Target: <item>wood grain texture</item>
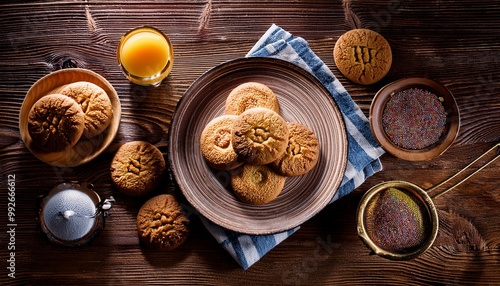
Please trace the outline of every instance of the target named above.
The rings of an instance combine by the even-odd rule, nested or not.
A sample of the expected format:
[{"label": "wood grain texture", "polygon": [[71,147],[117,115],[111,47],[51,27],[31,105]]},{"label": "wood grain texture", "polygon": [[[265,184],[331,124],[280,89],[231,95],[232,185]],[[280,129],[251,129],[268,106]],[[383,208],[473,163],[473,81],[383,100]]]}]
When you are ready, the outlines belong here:
[{"label": "wood grain texture", "polygon": [[[339,285],[394,284],[491,285],[500,284],[500,199],[499,160],[453,191],[434,200],[439,212],[441,228],[433,247],[423,255],[411,261],[395,262],[373,256],[357,237],[355,221],[356,208],[363,193],[378,182],[401,179],[429,188],[450,176],[500,140],[500,4],[496,1],[483,0],[425,1],[407,0],[229,1],[203,0],[179,1],[98,1],[3,1],[0,5],[0,26],[3,32],[0,45],[0,285],[67,285],[72,284],[137,285],[156,284],[181,285],[234,285],[251,283],[257,285]],[[294,34],[306,39],[315,53],[328,65],[366,115],[374,94],[384,85],[402,77],[425,76],[441,82],[454,93],[461,113],[461,123],[458,139],[446,153],[430,161],[407,162],[386,154],[382,158],[384,170],[371,177],[351,194],[325,209],[303,225],[301,229],[245,272],[214,240],[194,213],[190,214],[192,234],[188,241],[177,250],[166,253],[155,252],[140,245],[135,228],[135,215],[146,198],[132,199],[119,194],[110,183],[109,167],[113,154],[121,144],[134,140],[146,140],[156,145],[166,155],[168,151],[168,131],[175,106],[192,82],[205,71],[225,61],[244,56],[273,22]],[[22,143],[18,127],[19,113],[23,99],[30,86],[41,77],[53,71],[70,67],[91,69],[103,76],[116,88],[122,107],[121,124],[116,138],[108,149],[95,160],[84,165],[72,168],[51,167],[35,158]],[[114,195],[117,200],[103,232],[85,248],[69,249],[54,247],[47,242],[38,229],[36,220],[39,198],[55,184],[66,180],[92,181],[102,196]],[[116,61],[115,50],[121,35],[129,29],[141,25],[154,25],[168,34],[174,46],[175,62],[171,75],[157,89],[148,89],[130,84],[121,73]],[[391,45],[394,59],[390,73],[380,82],[371,86],[360,86],[345,79],[335,67],[332,54],[336,39],[346,31],[355,27],[370,28],[382,34]],[[9,174],[16,174],[16,279],[8,278],[7,261],[9,257],[7,226],[7,182]],[[156,193],[171,192],[183,200],[179,191],[167,177]]]}]

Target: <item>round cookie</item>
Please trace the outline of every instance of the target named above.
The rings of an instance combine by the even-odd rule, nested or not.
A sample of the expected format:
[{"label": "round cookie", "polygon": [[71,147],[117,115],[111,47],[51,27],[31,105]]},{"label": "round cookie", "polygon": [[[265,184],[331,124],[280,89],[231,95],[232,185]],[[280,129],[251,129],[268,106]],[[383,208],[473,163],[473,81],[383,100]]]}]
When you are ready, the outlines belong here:
[{"label": "round cookie", "polygon": [[69,96],[79,103],[85,115],[85,127],[83,135],[87,138],[91,138],[96,136],[103,132],[108,127],[111,122],[113,114],[112,105],[107,93],[100,87],[92,83],[81,81],[66,85],[59,93]]},{"label": "round cookie", "polygon": [[28,117],[28,132],[32,139],[34,145],[40,149],[47,152],[57,152],[65,150],[75,145],[82,135],[84,128],[84,114],[78,103],[74,100],[66,96],[59,94],[49,94],[37,100],[30,110]]},{"label": "round cookie", "polygon": [[188,225],[189,221],[183,212],[181,207],[173,195],[167,194],[161,194],[150,199],[144,203],[138,212],[136,222],[138,234],[141,240],[147,245],[156,249],[163,250],[171,250],[176,248],[182,244],[187,240],[189,233]]},{"label": "round cookie", "polygon": [[285,151],[287,146],[289,133],[286,122],[278,113],[266,108],[257,107],[249,109],[242,113],[238,117],[234,122],[232,130],[232,144],[235,151],[242,159],[249,163],[257,165],[267,164],[272,162],[281,157]]},{"label": "round cookie", "polygon": [[158,185],[166,168],[166,164],[162,153],[153,145],[144,141],[134,141],[125,144],[120,147],[112,160],[110,169],[112,181],[119,191],[129,196],[140,196],[148,193]]},{"label": "round cookie", "polygon": [[289,139],[286,151],[281,158],[271,163],[272,168],[278,173],[284,176],[299,176],[308,173],[316,164],[318,160],[320,151],[319,142],[315,134],[307,127],[299,123],[293,122],[288,122],[289,135]]},{"label": "round cookie", "polygon": [[336,42],[333,53],[335,63],[342,74],[352,81],[361,84],[368,85],[379,81],[387,74],[390,69],[392,62],[392,54],[390,46],[384,37],[374,31],[367,29],[354,29],[343,34]]},{"label": "round cookie", "polygon": [[238,86],[231,91],[226,100],[225,109],[225,114],[229,114],[238,115],[251,108],[260,107],[268,108],[278,113],[279,113],[279,105],[277,97],[269,87],[263,84],[256,82],[247,82]]},{"label": "round cookie", "polygon": [[245,164],[237,170],[240,172],[234,172],[231,176],[231,184],[234,194],[243,202],[251,204],[265,204],[275,199],[279,195],[283,188],[285,183],[286,177],[280,175],[276,173],[267,165],[257,165]]},{"label": "round cookie", "polygon": [[235,115],[223,115],[213,119],[207,124],[202,132],[200,140],[200,148],[203,156],[209,165],[214,168],[220,170],[228,170],[233,169],[241,165],[242,163],[234,150],[231,142],[232,134],[232,128],[234,121],[239,117]]}]

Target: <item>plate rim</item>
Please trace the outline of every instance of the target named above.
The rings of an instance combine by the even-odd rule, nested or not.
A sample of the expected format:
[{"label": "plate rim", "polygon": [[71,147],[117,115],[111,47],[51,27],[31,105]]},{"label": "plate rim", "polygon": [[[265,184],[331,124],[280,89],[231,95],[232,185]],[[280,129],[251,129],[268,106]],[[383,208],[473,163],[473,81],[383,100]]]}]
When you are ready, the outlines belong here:
[{"label": "plate rim", "polygon": [[[348,144],[347,131],[344,118],[340,108],[328,89],[321,83],[321,81],[308,71],[301,67],[291,62],[277,58],[267,57],[240,57],[223,62],[207,70],[197,77],[186,90],[174,109],[170,126],[167,135],[167,140],[169,144],[168,151],[168,159],[170,166],[170,170],[173,176],[174,182],[181,191],[183,195],[196,211],[212,223],[226,229],[245,234],[254,235],[267,235],[289,230],[298,226],[314,216],[326,207],[333,198],[339,189],[346,170],[348,159]],[[199,208],[197,204],[193,202],[191,198],[185,194],[184,186],[179,183],[179,171],[173,161],[172,155],[175,151],[172,143],[174,142],[172,134],[178,132],[177,125],[179,111],[183,109],[193,97],[188,95],[193,94],[192,90],[195,88],[195,83],[203,79],[212,73],[220,69],[224,69],[229,65],[236,65],[248,63],[262,63],[279,65],[298,73],[310,80],[319,88],[335,110],[336,115],[339,120],[340,127],[343,131],[340,135],[343,143],[341,160],[340,165],[341,170],[339,171],[340,177],[336,182],[334,190],[329,194],[328,201],[302,221],[296,223],[292,226],[278,226],[271,230],[242,229],[236,228],[224,218],[219,219],[225,223],[214,222],[209,216],[205,215],[205,211]]]}]

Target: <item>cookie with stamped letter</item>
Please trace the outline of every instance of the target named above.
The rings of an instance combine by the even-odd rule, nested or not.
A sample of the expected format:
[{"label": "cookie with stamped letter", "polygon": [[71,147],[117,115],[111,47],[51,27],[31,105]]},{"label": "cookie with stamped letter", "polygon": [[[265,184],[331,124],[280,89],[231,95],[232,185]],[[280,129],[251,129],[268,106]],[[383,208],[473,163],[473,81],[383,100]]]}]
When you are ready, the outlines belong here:
[{"label": "cookie with stamped letter", "polygon": [[119,191],[129,196],[139,196],[147,194],[155,188],[161,182],[162,176],[166,168],[166,163],[160,150],[150,143],[143,141],[132,141],[121,146],[117,151],[111,163],[110,172],[111,170],[111,178],[113,183]]},{"label": "cookie with stamped letter", "polygon": [[318,139],[314,132],[304,125],[296,122],[288,122],[289,136],[288,146],[283,156],[271,163],[271,165],[276,172],[285,176],[299,176],[307,173],[315,166],[318,161],[320,150],[319,140]]},{"label": "cookie with stamped letter", "polygon": [[333,53],[335,63],[341,73],[350,80],[357,83],[367,85],[375,83],[382,79],[389,71],[392,64],[392,52],[389,44],[383,36],[373,30],[365,29],[354,29],[343,34],[336,42]]},{"label": "cookie with stamped letter", "polygon": [[264,204],[272,201],[279,195],[284,187],[286,177],[280,175],[275,172],[267,165],[259,165],[245,164],[231,174],[231,186],[236,197],[243,202],[256,205]]},{"label": "cookie with stamped letter", "polygon": [[229,114],[238,115],[249,109],[257,107],[262,107],[267,108],[279,113],[279,103],[277,97],[271,89],[266,85],[256,82],[246,82],[238,86],[231,91],[226,100],[225,109],[225,114]]},{"label": "cookie with stamped letter", "polygon": [[78,103],[71,98],[61,94],[49,94],[37,100],[30,110],[28,116],[28,131],[34,145],[44,152],[56,152],[63,151],[73,146],[78,142],[84,131],[84,113]]},{"label": "cookie with stamped letter", "polygon": [[235,115],[222,115],[211,120],[205,127],[202,132],[200,139],[200,148],[203,156],[207,163],[212,167],[219,170],[228,170],[233,169],[241,165],[242,163],[232,146],[232,128],[234,121],[239,117]]},{"label": "cookie with stamped letter", "polygon": [[112,104],[106,92],[100,87],[93,83],[82,81],[69,84],[62,89],[60,93],[70,97],[79,103],[85,115],[85,127],[83,135],[86,138],[91,138],[96,136],[103,132],[108,127],[111,122],[113,114]]},{"label": "cookie with stamped letter", "polygon": [[149,246],[159,250],[172,250],[183,244],[187,239],[189,235],[189,229],[188,227],[189,221],[175,197],[169,194],[162,194],[154,197],[145,202],[141,207],[137,215],[136,223],[138,234],[142,242]]},{"label": "cookie with stamped letter", "polygon": [[242,113],[238,117],[234,122],[232,129],[232,144],[235,151],[243,160],[250,164],[259,165],[271,163],[283,155],[286,149],[288,142],[289,133],[286,121],[276,112],[266,108],[259,107],[249,109]]}]

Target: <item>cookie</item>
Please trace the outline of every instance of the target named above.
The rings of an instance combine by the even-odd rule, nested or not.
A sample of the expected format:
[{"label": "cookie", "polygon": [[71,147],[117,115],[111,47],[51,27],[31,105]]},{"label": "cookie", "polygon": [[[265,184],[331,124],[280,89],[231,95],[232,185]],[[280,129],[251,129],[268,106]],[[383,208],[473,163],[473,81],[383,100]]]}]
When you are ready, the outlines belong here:
[{"label": "cookie", "polygon": [[171,250],[176,248],[185,242],[189,235],[188,225],[189,221],[183,212],[181,207],[175,197],[169,194],[161,194],[150,199],[143,204],[138,212],[136,222],[138,234],[141,240],[147,245],[156,249],[163,250]]},{"label": "cookie", "polygon": [[144,141],[134,141],[122,145],[117,151],[111,163],[111,180],[119,191],[129,196],[138,196],[146,194],[153,190],[160,182],[163,174],[166,168],[166,163],[161,152],[153,145]]},{"label": "cookie", "polygon": [[316,164],[318,160],[320,151],[319,142],[315,134],[307,127],[299,123],[293,122],[288,122],[289,136],[288,144],[286,151],[281,158],[271,163],[272,168],[278,173],[284,176],[299,176],[308,173]]},{"label": "cookie", "polygon": [[30,110],[28,117],[28,131],[34,145],[40,149],[47,152],[56,152],[63,151],[75,145],[82,135],[84,128],[84,114],[78,103],[74,100],[66,96],[59,94],[49,94],[37,100]]},{"label": "cookie", "polygon": [[231,186],[236,197],[243,202],[256,205],[268,203],[276,198],[281,192],[284,186],[286,178],[276,173],[267,165],[257,165],[245,164],[236,171],[231,174]]},{"label": "cookie", "polygon": [[251,108],[260,107],[268,108],[278,113],[279,113],[279,105],[277,97],[269,87],[263,84],[256,82],[247,82],[238,86],[231,91],[226,100],[225,109],[225,114],[229,114],[238,115]]},{"label": "cookie", "polygon": [[88,82],[80,81],[68,85],[61,90],[60,93],[69,96],[79,103],[85,115],[85,127],[83,135],[86,138],[91,138],[96,136],[103,132],[108,127],[111,122],[113,114],[112,105],[107,93],[100,87],[92,83]]},{"label": "cookie", "polygon": [[232,144],[235,151],[243,160],[251,164],[258,165],[267,164],[272,162],[281,157],[285,151],[288,144],[288,139],[289,133],[286,122],[278,113],[266,108],[257,107],[249,109],[242,113],[238,117],[234,122],[232,130]]},{"label": "cookie", "polygon": [[214,168],[220,170],[228,170],[233,169],[241,165],[242,163],[234,150],[231,142],[232,134],[232,126],[234,122],[239,116],[234,115],[223,115],[213,119],[207,124],[202,132],[200,140],[200,147],[203,156],[209,165]]},{"label": "cookie", "polygon": [[335,44],[333,53],[335,64],[343,75],[352,81],[361,84],[367,85],[375,83],[382,79],[389,72],[392,62],[392,54],[390,46],[384,37],[374,31],[367,29],[355,29],[347,32],[340,37]]}]

